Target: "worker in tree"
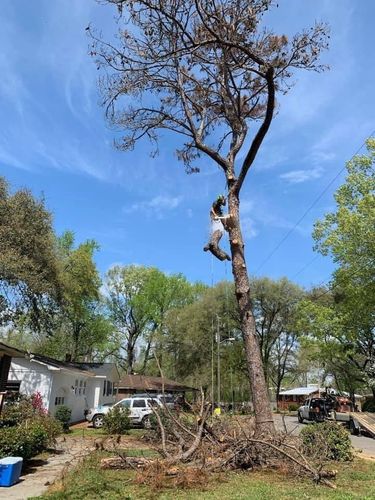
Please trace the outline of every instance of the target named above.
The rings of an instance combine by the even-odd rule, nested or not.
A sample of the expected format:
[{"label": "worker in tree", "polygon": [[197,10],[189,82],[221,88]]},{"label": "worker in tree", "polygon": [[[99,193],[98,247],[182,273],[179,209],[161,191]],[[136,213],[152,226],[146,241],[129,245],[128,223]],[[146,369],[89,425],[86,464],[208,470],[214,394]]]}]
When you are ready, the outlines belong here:
[{"label": "worker in tree", "polygon": [[226,223],[230,215],[223,215],[223,208],[226,204],[226,200],[225,196],[221,195],[213,202],[210,212],[211,226],[211,233],[210,240],[204,248],[204,252],[209,251],[216,257],[221,261],[228,260],[230,261],[231,259],[228,254],[218,247],[219,243],[224,233]]}]

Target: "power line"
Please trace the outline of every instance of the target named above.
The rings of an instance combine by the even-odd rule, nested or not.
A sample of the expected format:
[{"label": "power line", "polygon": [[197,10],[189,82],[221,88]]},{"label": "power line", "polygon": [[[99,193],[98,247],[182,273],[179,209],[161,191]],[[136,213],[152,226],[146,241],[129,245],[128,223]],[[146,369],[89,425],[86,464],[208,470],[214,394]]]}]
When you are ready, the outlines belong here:
[{"label": "power line", "polygon": [[[314,207],[320,200],[332,185],[341,175],[346,168],[346,162],[344,166],[340,170],[329,182],[318,196],[314,200],[294,225],[284,236],[275,247],[267,256],[258,267],[255,272],[256,275],[276,252],[299,225],[306,216]],[[352,156],[349,161],[351,161],[360,151],[366,143],[367,138],[356,151]],[[375,129],[368,136],[366,137],[371,137],[375,134]]]},{"label": "power line", "polygon": [[291,280],[293,280],[308,268],[314,262],[321,256],[319,255],[315,255],[314,257],[297,272],[291,277]]}]

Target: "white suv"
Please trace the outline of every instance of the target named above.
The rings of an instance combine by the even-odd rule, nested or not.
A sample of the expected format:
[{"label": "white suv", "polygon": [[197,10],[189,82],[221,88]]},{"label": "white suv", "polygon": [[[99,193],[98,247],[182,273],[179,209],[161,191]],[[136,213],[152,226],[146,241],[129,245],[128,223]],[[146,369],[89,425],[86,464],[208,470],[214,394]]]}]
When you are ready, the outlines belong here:
[{"label": "white suv", "polygon": [[121,400],[113,405],[104,405],[89,409],[85,416],[86,420],[92,423],[94,428],[102,428],[104,415],[111,411],[112,408],[117,407],[125,408],[129,410],[129,417],[132,424],[141,425],[146,428],[150,427],[150,416],[153,412],[151,407],[156,405],[161,406],[160,401],[154,398],[138,397],[131,398],[126,398]]}]

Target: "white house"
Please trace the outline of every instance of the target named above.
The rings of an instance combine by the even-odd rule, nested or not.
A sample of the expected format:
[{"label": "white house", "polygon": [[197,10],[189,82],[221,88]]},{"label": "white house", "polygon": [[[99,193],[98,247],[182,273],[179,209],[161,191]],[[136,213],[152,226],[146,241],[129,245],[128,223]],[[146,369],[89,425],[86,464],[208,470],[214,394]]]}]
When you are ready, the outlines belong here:
[{"label": "white house", "polygon": [[26,354],[26,358],[13,358],[10,368],[8,382],[13,386],[19,383],[19,392],[29,396],[40,391],[45,408],[53,415],[59,405],[66,405],[72,410],[71,421],[76,422],[84,419],[84,411],[89,408],[100,404],[111,403],[115,401],[116,388],[119,380],[119,373],[114,363],[86,363],[64,362],[36,354]]}]

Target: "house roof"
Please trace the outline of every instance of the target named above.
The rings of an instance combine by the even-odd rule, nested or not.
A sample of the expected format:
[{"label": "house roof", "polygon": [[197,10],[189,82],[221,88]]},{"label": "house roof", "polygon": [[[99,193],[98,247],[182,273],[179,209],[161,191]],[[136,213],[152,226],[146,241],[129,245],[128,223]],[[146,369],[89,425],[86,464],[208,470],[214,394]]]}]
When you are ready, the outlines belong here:
[{"label": "house roof", "polygon": [[[327,392],[325,388],[321,388],[320,389],[318,385],[310,385],[306,387],[299,387],[285,391],[280,392],[279,395],[282,396],[291,396],[295,395],[306,396],[310,395],[319,391],[323,393],[323,392]],[[358,394],[354,394],[355,398],[363,398],[363,396]],[[343,395],[349,397],[349,393],[345,392],[342,392]],[[336,394],[336,392],[333,388],[329,390],[334,394]]]},{"label": "house roof", "polygon": [[0,343],[0,355],[4,354],[13,357],[25,357],[25,352],[15,348],[11,346],[9,346],[1,342]]},{"label": "house roof", "polygon": [[[283,396],[286,395],[292,395],[290,396],[297,395],[308,395],[317,392],[319,388],[316,384],[316,386],[309,385],[311,386],[303,387],[299,387],[285,391],[280,392],[279,395]],[[321,388],[320,387],[320,391],[324,391],[325,390]]]},{"label": "house roof", "polygon": [[166,378],[156,377],[152,376],[136,375],[127,375],[122,376],[118,384],[118,389],[129,390],[135,390],[147,392],[148,391],[156,391],[163,392],[163,388],[165,392],[175,392],[191,390],[196,391],[197,389],[180,383]]},{"label": "house roof", "polygon": [[114,368],[116,371],[119,378],[121,376],[115,363],[95,362],[91,363],[85,362],[80,363],[78,362],[71,362],[70,365],[73,365],[83,370],[92,371],[98,376],[107,376]]},{"label": "house roof", "polygon": [[60,361],[50,357],[38,354],[30,353],[28,357],[30,361],[39,363],[58,369],[65,371],[69,371],[76,372],[83,374],[90,377],[95,377],[95,373],[89,370],[84,367],[79,363],[68,362]]},{"label": "house roof", "polygon": [[103,376],[114,368],[118,371],[116,365],[113,363],[103,363],[95,362],[97,363],[60,361],[47,356],[35,353],[29,353],[4,344],[0,341],[0,356],[2,352],[14,358],[26,358],[33,362],[35,362],[46,365],[50,367],[66,371],[78,372],[90,377]]}]

